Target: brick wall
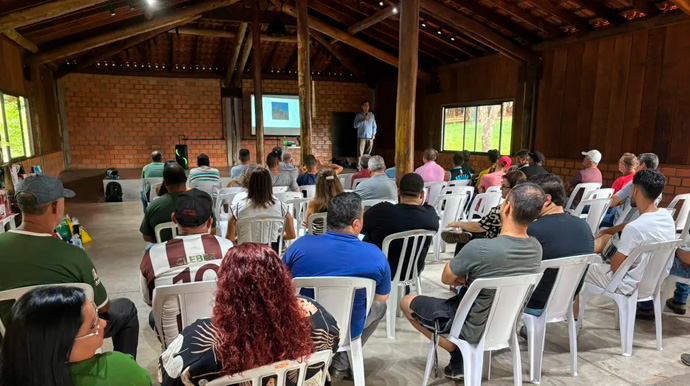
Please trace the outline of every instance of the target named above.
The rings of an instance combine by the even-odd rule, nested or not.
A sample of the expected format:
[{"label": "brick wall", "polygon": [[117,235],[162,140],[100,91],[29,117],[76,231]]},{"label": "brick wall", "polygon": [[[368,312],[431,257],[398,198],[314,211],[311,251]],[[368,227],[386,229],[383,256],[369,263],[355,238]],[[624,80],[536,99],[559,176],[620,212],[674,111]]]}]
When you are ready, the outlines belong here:
[{"label": "brick wall", "polygon": [[71,74],[64,78],[66,115],[72,163],[68,167],[82,169],[117,167],[121,168],[140,167],[149,162],[152,150],[161,150],[167,160],[174,158],[174,145],[180,143],[179,136],[183,135],[197,139],[187,140],[190,160],[194,160],[197,155],[203,152],[209,155],[213,166],[227,166],[227,142],[222,138],[223,130],[220,90],[220,81],[213,79],[184,79],[133,77],[81,74]]},{"label": "brick wall", "polygon": [[32,166],[37,165],[42,166],[43,173],[55,176],[59,176],[60,173],[65,170],[64,156],[62,151],[58,151],[41,156],[30,158],[21,162],[24,168],[28,172]]},{"label": "brick wall", "polygon": [[[365,84],[349,82],[314,81],[312,115],[312,124],[314,135],[312,141],[312,145],[315,156],[322,160],[330,160],[332,156],[331,127],[332,114],[336,112],[356,112],[361,110],[361,101],[371,98],[371,91]],[[243,131],[241,147],[251,149],[254,158],[254,151],[256,147],[256,142],[251,135],[251,112],[250,97],[253,90],[253,81],[246,78],[243,82],[242,119]],[[298,94],[298,85],[297,80],[273,80],[267,79],[262,81],[262,93],[267,94]],[[265,155],[276,146],[282,146],[282,138],[265,137]],[[295,163],[299,162],[299,154],[292,154],[297,158]]]}]

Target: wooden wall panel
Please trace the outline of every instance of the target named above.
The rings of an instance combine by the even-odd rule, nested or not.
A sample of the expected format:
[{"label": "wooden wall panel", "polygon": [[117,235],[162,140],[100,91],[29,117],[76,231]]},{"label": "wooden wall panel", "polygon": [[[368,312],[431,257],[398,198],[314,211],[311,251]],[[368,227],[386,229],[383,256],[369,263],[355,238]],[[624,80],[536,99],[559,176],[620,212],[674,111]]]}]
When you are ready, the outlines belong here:
[{"label": "wooden wall panel", "polygon": [[[548,127],[560,127],[561,123],[564,91],[567,65],[568,53],[567,49],[559,49],[554,53],[552,72],[552,82],[550,92],[550,107],[547,113],[547,123]],[[547,143],[546,152],[551,153],[558,152],[560,129],[550,135]]]},{"label": "wooden wall panel", "polygon": [[662,162],[669,162],[669,148],[673,123],[673,112],[677,95],[679,75],[681,74],[681,67],[687,65],[679,62],[681,55],[676,49],[680,40],[687,38],[673,34],[671,29],[668,29],[666,38],[662,68],[662,74],[657,104],[656,123],[654,130],[654,134],[653,151],[665,160]]},{"label": "wooden wall panel", "polygon": [[671,27],[669,27],[674,29],[673,36],[678,35],[684,37],[677,41],[678,46],[674,49],[678,54],[678,62],[681,66],[679,76],[676,80],[678,86],[673,113],[673,122],[669,155],[669,162],[676,164],[684,164],[690,162],[688,144],[690,144],[690,77],[685,69],[690,65],[690,31],[690,23]]},{"label": "wooden wall panel", "polygon": [[630,67],[627,86],[627,95],[623,125],[623,134],[621,142],[621,149],[635,149],[637,146],[637,133],[639,129],[640,120],[644,87],[644,78],[646,66],[646,55],[648,48],[648,31],[638,31],[633,34],[632,39],[632,48],[630,60]]},{"label": "wooden wall panel", "polygon": [[[554,128],[549,126],[547,120],[547,114],[550,110],[551,96],[551,89],[552,83],[541,81],[539,85],[539,99],[537,111],[537,128],[544,128],[541,130],[537,129],[535,139],[535,149],[546,149],[549,135],[553,133]],[[553,75],[554,51],[544,52],[542,57],[543,61],[542,74],[542,79],[552,79]]]},{"label": "wooden wall panel", "polygon": [[645,69],[642,104],[639,129],[637,135],[638,140],[636,148],[638,152],[652,151],[654,140],[654,129],[656,125],[657,101],[663,69],[663,62],[666,34],[666,28],[661,28],[649,31]]},{"label": "wooden wall panel", "polygon": [[17,95],[28,96],[29,92],[29,88],[27,84],[24,80],[22,65],[22,53],[23,49],[3,35],[0,35],[0,90]]},{"label": "wooden wall panel", "polygon": [[624,121],[631,53],[632,49],[632,34],[615,37],[615,48],[613,66],[612,81],[609,104],[608,119],[606,127],[605,144],[602,151],[608,154],[621,154],[626,151],[621,151],[621,141],[623,134],[623,121]]},{"label": "wooden wall panel", "polygon": [[[565,76],[565,86],[563,92],[562,116],[572,117],[577,116],[581,101],[580,89],[582,77],[583,63],[583,59],[585,48],[585,44],[579,44],[568,50],[564,50],[567,54],[567,66]],[[576,119],[562,120],[557,152],[560,154],[569,154],[571,149],[576,141],[578,123]]]},{"label": "wooden wall panel", "polygon": [[572,148],[568,151],[563,152],[563,157],[574,158],[579,158],[583,149],[589,148],[589,140],[594,108],[594,96],[597,78],[597,65],[599,49],[599,41],[591,41],[586,43],[582,59],[582,71],[580,79],[580,87],[579,91],[580,101],[577,111],[574,115],[568,117],[563,122],[573,121],[577,121],[576,138]]},{"label": "wooden wall panel", "polygon": [[590,132],[590,142],[588,148],[596,148],[602,150],[604,145],[609,108],[612,81],[613,59],[615,51],[615,38],[611,38],[600,41],[597,68],[597,82],[595,86],[594,101],[594,107]]}]

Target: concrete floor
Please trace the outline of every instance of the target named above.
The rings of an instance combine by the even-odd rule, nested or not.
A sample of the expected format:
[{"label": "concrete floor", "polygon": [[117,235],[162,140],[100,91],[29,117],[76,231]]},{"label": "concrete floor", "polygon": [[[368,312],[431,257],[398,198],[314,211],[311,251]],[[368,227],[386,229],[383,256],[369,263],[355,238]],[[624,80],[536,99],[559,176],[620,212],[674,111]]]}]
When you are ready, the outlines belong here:
[{"label": "concrete floor", "polygon": [[[549,325],[544,355],[542,385],[690,385],[690,367],[685,366],[678,360],[681,353],[690,351],[690,319],[664,314],[664,351],[657,351],[654,338],[654,323],[647,321],[637,321],[633,357],[623,357],[620,352],[620,340],[618,331],[614,329],[614,311],[612,302],[596,296],[590,302],[578,344],[579,377],[570,377],[567,330],[565,323]],[[139,289],[139,266],[145,244],[138,231],[142,215],[141,203],[93,203],[67,202],[67,213],[78,218],[95,240],[86,247],[95,264],[111,298],[126,297],[134,301],[138,308],[141,327],[138,362],[150,371],[155,382],[160,345],[148,325],[149,307],[142,301]],[[428,347],[428,342],[400,317],[397,322],[396,340],[386,339],[385,324],[381,323],[378,329],[364,348],[367,385],[419,385],[422,379]],[[425,294],[447,298],[452,294],[440,282],[440,274],[444,261],[452,256],[443,253],[441,263],[433,263],[430,256],[422,278]],[[491,380],[483,383],[487,385],[513,385],[511,352],[505,351],[494,355]],[[528,361],[525,342],[521,340],[523,370],[524,378],[528,377]],[[432,385],[452,385],[453,381],[432,378]],[[441,352],[439,359],[442,366],[447,363],[448,355]],[[352,385],[347,381],[333,383],[337,386]]]}]

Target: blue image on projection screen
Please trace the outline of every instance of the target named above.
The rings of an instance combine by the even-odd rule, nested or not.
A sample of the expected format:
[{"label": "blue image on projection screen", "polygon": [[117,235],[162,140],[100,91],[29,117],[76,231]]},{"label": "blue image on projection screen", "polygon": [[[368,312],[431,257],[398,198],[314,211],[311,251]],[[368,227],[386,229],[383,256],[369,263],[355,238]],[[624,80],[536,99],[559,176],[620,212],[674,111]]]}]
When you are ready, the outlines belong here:
[{"label": "blue image on projection screen", "polygon": [[[264,136],[300,136],[300,116],[299,99],[298,95],[276,95],[266,94],[262,96],[264,132]],[[252,93],[251,98],[251,113],[252,135],[256,135],[255,97]]]}]

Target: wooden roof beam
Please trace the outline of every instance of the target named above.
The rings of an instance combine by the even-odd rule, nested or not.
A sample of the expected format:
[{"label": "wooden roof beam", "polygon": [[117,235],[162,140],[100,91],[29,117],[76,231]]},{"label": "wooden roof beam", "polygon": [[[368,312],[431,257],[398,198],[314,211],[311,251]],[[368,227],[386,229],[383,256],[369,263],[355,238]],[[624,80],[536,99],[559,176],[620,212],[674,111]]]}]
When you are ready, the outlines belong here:
[{"label": "wooden roof beam", "polygon": [[602,17],[608,20],[610,24],[614,25],[626,22],[628,20],[623,16],[621,15],[619,11],[610,8],[604,5],[604,3],[597,0],[575,0],[579,3],[585,8],[595,13],[598,17]]},{"label": "wooden roof beam", "polygon": [[4,16],[0,17],[0,28],[2,32],[33,24],[93,6],[104,2],[107,0],[56,0],[44,4],[25,9],[25,10],[10,13]]},{"label": "wooden roof beam", "polygon": [[398,13],[398,5],[394,4],[377,12],[373,15],[361,21],[354,24],[347,29],[347,31],[351,36],[378,23]]},{"label": "wooden roof beam", "polygon": [[513,16],[551,36],[557,37],[562,35],[563,33],[560,27],[550,23],[544,19],[533,15],[527,10],[520,7],[513,3],[506,0],[491,0],[492,3],[501,9]]},{"label": "wooden roof beam", "polygon": [[533,32],[519,24],[514,22],[508,17],[502,15],[495,12],[489,8],[473,0],[460,0],[457,4],[473,13],[474,14],[513,33],[516,37],[520,37],[529,41],[536,42],[542,39],[535,39]]},{"label": "wooden roof beam", "polygon": [[[209,37],[230,38],[236,38],[236,34],[234,32],[221,30],[206,29],[191,27],[181,27],[174,30],[170,30],[169,33],[174,34],[179,33],[180,35],[203,36]],[[261,34],[261,42],[268,42],[296,43],[296,36],[292,35],[280,36],[270,36],[266,34]]]},{"label": "wooden roof beam", "polygon": [[682,11],[689,15],[690,15],[690,0],[671,0],[675,5],[679,7]]},{"label": "wooden roof beam", "polygon": [[325,37],[318,32],[312,31],[310,36],[320,44],[349,71],[357,78],[371,87],[369,88],[374,88],[375,86],[372,82],[368,80],[366,76],[359,68],[350,57],[342,54],[338,48],[334,45],[328,42]]},{"label": "wooden roof beam", "polygon": [[49,62],[64,58],[137,35],[177,24],[180,20],[199,15],[207,11],[222,7],[226,7],[238,2],[240,0],[217,0],[200,3],[179,9],[175,9],[173,13],[165,16],[156,17],[147,21],[126,27],[114,30],[79,41],[60,46],[42,53],[29,56],[26,61],[30,64],[36,64]]},{"label": "wooden roof beam", "polygon": [[542,10],[562,20],[563,22],[580,31],[585,31],[592,30],[593,26],[584,19],[555,3],[550,0],[529,0]]},{"label": "wooden roof beam", "polygon": [[238,66],[237,71],[234,76],[233,85],[238,86],[241,84],[242,77],[245,70],[248,59],[252,49],[253,43],[252,35],[248,34],[240,57]]},{"label": "wooden roof beam", "polygon": [[3,30],[4,35],[28,51],[34,53],[38,52],[38,46],[20,34],[14,29]]},{"label": "wooden roof beam", "polygon": [[228,65],[227,72],[225,78],[225,83],[226,87],[230,87],[231,83],[237,64],[248,25],[248,23],[244,22],[240,24],[240,25],[231,50],[231,59]]},{"label": "wooden roof beam", "polygon": [[446,23],[454,26],[481,43],[490,47],[512,59],[519,62],[524,61],[529,63],[538,61],[538,57],[529,50],[511,42],[505,38],[482,24],[451,9],[433,0],[421,0],[420,5],[422,9],[436,18]]}]

